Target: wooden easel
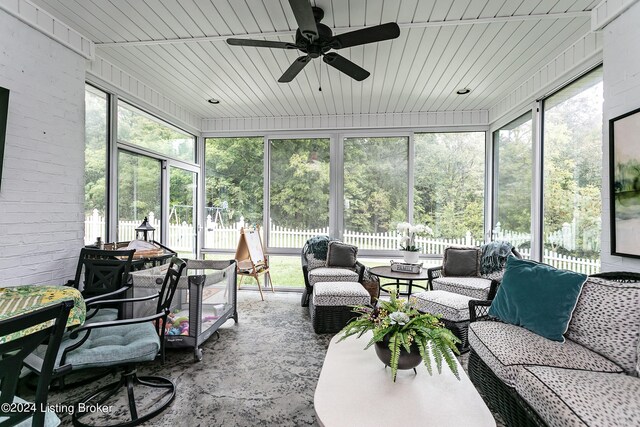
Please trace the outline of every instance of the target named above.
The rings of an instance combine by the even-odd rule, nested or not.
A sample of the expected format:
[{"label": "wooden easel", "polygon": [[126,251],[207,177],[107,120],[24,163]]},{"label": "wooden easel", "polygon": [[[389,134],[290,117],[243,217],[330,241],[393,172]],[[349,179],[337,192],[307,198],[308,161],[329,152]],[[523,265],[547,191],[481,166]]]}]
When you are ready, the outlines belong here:
[{"label": "wooden easel", "polygon": [[[235,255],[235,259],[237,263],[237,273],[240,277],[238,284],[238,288],[243,280],[244,276],[254,277],[257,283],[261,298],[264,302],[264,298],[260,283],[259,276],[263,274],[268,278],[269,285],[274,293],[273,285],[271,280],[268,262],[265,257],[259,231],[259,228],[253,229],[249,229],[241,228],[240,233],[240,237]],[[265,286],[267,286],[267,282],[265,278]]]}]

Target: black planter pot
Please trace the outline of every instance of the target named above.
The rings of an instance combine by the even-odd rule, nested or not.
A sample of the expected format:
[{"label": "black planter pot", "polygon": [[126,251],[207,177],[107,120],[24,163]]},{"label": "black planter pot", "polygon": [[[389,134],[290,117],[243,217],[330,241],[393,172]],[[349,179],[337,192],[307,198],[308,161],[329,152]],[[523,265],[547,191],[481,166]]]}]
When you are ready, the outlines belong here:
[{"label": "black planter pot", "polygon": [[[405,348],[401,346],[398,364],[398,369],[402,370],[415,369],[422,361],[417,344],[413,342],[410,348],[411,352],[406,352]],[[383,340],[375,343],[375,350],[378,357],[386,366],[390,366],[391,355],[391,351],[389,348],[389,337],[385,336]]]}]

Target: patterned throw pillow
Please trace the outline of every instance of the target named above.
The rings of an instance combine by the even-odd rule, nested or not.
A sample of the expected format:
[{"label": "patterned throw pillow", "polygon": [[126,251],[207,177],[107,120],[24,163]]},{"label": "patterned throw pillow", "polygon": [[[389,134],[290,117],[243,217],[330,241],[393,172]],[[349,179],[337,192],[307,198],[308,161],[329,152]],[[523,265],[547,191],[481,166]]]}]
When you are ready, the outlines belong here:
[{"label": "patterned throw pillow", "polygon": [[481,252],[479,248],[471,247],[449,247],[445,249],[443,257],[443,276],[456,277],[476,277],[480,275],[480,262]]},{"label": "patterned throw pillow", "polygon": [[523,327],[548,339],[561,342],[565,341],[564,335],[567,329],[583,286],[587,279],[586,275],[564,270],[560,270],[548,265],[528,260],[520,260],[514,257],[509,257],[507,263],[502,283],[491,305],[489,315],[494,316],[507,323]]}]

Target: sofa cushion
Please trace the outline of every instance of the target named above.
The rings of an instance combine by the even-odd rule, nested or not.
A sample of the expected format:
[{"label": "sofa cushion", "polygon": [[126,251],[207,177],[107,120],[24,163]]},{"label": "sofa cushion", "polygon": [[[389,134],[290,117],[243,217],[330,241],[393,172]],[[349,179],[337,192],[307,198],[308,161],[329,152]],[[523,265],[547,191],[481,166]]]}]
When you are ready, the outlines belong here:
[{"label": "sofa cushion", "polygon": [[480,273],[480,262],[481,252],[479,248],[469,247],[447,247],[444,252],[443,257],[443,267],[442,272],[443,276],[464,277],[477,277]]},{"label": "sofa cushion", "polygon": [[370,303],[370,294],[359,282],[318,282],[313,288],[313,306],[338,306],[361,305],[365,305]]},{"label": "sofa cushion", "polygon": [[597,278],[589,278],[584,286],[570,322],[566,337],[587,347],[596,352],[605,356],[623,367],[627,373],[633,373],[638,362],[638,347],[640,339],[640,283],[619,283]]},{"label": "sofa cushion", "polygon": [[412,295],[415,299],[415,306],[419,311],[437,315],[441,315],[443,319],[449,320],[455,322],[465,321],[469,320],[469,301],[474,299],[464,295],[456,294],[440,290],[422,292]]},{"label": "sofa cushion", "polygon": [[472,348],[501,380],[511,387],[515,387],[515,380],[519,371],[523,366],[538,365],[594,371],[620,373],[623,369],[604,357],[574,342],[567,340],[563,343],[546,339],[524,328],[505,323],[492,321],[479,321],[471,324],[469,328],[469,343]]},{"label": "sofa cushion", "polygon": [[550,427],[581,426],[594,426],[623,427],[637,425],[640,421],[640,405],[638,400],[640,395],[640,379],[623,374],[605,373],[555,368],[531,366],[521,370],[516,381],[516,390],[520,395]]},{"label": "sofa cushion", "polygon": [[337,241],[333,241],[329,242],[326,263],[326,267],[337,267],[353,269],[356,265],[357,259],[358,247]]},{"label": "sofa cushion", "polygon": [[313,270],[308,273],[308,278],[310,286],[314,286],[316,283],[323,282],[357,282],[359,277],[358,273],[357,273],[352,270],[344,268],[337,268],[321,267]]},{"label": "sofa cushion", "polygon": [[432,285],[434,290],[440,290],[465,295],[471,298],[486,300],[488,296],[491,285],[491,280],[478,277],[441,277],[433,280]]},{"label": "sofa cushion", "polygon": [[521,260],[514,257],[508,257],[503,279],[489,310],[489,314],[514,325],[521,326],[549,339],[562,342],[583,285],[587,278],[586,275],[566,270],[557,269],[549,265],[543,264],[528,260]]}]

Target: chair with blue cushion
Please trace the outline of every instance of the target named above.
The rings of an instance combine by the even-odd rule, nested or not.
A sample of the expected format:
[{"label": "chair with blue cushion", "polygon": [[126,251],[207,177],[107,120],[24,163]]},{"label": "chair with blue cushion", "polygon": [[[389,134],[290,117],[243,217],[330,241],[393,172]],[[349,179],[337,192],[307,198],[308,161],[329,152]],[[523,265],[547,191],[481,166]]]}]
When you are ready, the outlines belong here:
[{"label": "chair with blue cushion", "polygon": [[[106,299],[122,298],[129,289],[129,274],[131,270],[133,257],[135,250],[104,250],[89,248],[83,248],[80,253],[74,280],[68,282],[66,286],[72,286],[80,290],[88,305],[97,300]],[[87,313],[86,323],[102,322],[119,319],[123,317],[117,304],[109,308],[102,307],[100,311],[94,310]]]},{"label": "chair with blue cushion", "polygon": [[[137,376],[136,369],[137,364],[154,361],[159,354],[164,362],[165,326],[175,292],[180,278],[187,263],[174,257],[171,261],[160,291],[156,294],[138,298],[134,298],[96,301],[88,305],[87,309],[97,309],[114,304],[134,303],[158,298],[156,314],[145,317],[85,324],[63,339],[57,356],[56,365],[70,364],[74,371],[103,368],[116,368],[122,373],[119,380],[103,387],[83,399],[75,406],[88,408],[94,404],[108,405],[107,401],[124,386],[128,391],[130,420],[115,425],[134,426],[152,418],[165,409],[175,398],[175,384],[168,378],[157,376]],[[138,414],[134,390],[141,387],[161,388],[166,390],[154,407],[144,414]],[[86,426],[82,419],[89,414],[76,410],[73,415],[73,423],[77,426]]]},{"label": "chair with blue cushion", "polygon": [[[52,376],[55,361],[70,311],[73,306],[73,301],[68,300],[15,317],[0,321],[0,337],[4,338],[0,347],[0,408],[9,403],[22,404],[22,409],[29,409],[13,413],[0,410],[0,427],[12,426],[27,427],[58,426],[60,421],[54,412],[41,410],[47,406],[48,389]],[[28,403],[16,395],[17,387],[22,367],[25,360],[38,346],[47,342],[46,350],[40,370],[41,374],[38,380],[34,403]],[[53,324],[40,330],[6,341],[9,336],[47,322]]]}]

